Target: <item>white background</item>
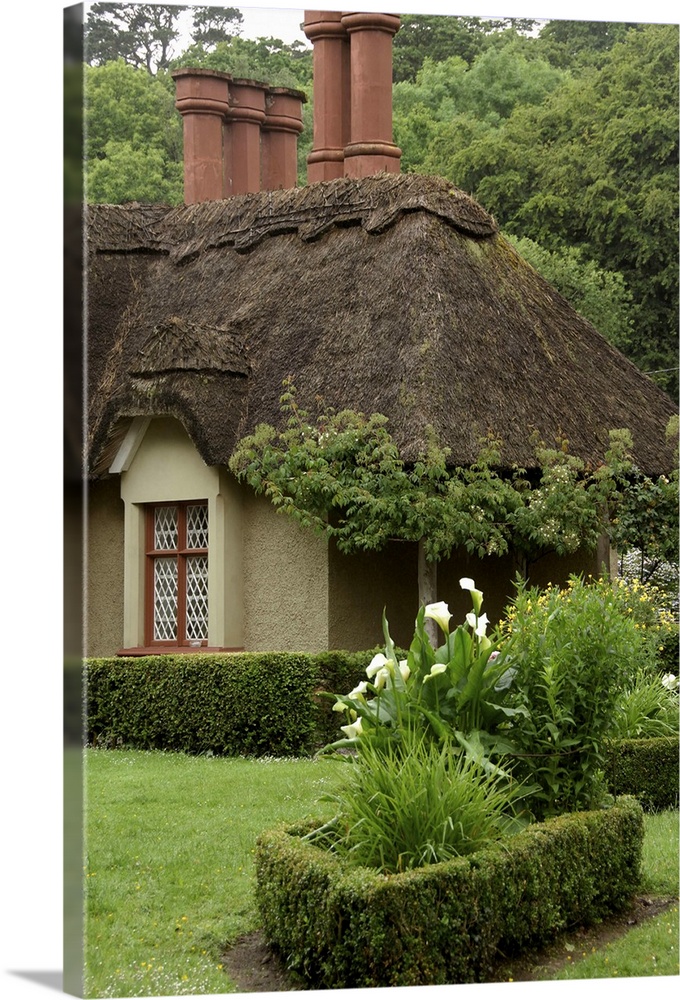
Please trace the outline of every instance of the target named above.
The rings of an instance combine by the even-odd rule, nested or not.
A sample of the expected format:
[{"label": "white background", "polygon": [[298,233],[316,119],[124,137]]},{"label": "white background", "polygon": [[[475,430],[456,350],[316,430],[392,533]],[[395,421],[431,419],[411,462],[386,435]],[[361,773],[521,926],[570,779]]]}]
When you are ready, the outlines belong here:
[{"label": "white background", "polygon": [[[9,1000],[50,996],[49,988],[16,972],[62,970],[61,865],[62,840],[61,717],[62,654],[61,649],[61,267],[62,144],[61,77],[62,3],[43,0],[35,3],[16,3],[3,6],[2,141],[2,316],[0,326],[2,390],[3,573],[2,660],[3,771],[0,906],[0,991]],[[560,0],[466,0],[460,3],[410,1],[390,3],[390,11],[640,21],[678,21],[676,5],[662,0],[573,0],[568,4]],[[614,987],[618,998],[637,997],[651,989],[657,997],[676,995],[677,978],[645,980],[462,987],[464,997],[566,997]],[[255,33],[286,38],[282,21],[258,10],[248,21]],[[407,996],[450,997],[450,987],[433,987],[426,990],[399,990]],[[265,10],[287,8],[287,3],[272,1]],[[285,23],[300,23],[297,11]],[[358,996],[357,991],[338,991],[337,995]],[[371,3],[366,9],[385,9]]]}]

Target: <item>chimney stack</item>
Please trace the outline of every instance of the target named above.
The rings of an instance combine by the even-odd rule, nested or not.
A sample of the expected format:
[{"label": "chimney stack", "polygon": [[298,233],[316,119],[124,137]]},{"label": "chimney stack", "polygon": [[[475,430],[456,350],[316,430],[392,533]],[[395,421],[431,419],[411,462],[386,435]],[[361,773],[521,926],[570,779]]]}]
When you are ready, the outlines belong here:
[{"label": "chimney stack", "polygon": [[272,190],[292,188],[296,186],[297,176],[297,139],[303,128],[301,113],[301,102],[299,96],[285,88],[270,88],[266,95],[265,117],[261,135],[261,181],[263,190]]},{"label": "chimney stack", "polygon": [[176,85],[176,108],[183,117],[184,135],[184,200],[188,204],[278,188],[295,187],[297,179],[297,136],[302,130],[302,104],[306,99],[302,92],[285,88],[271,88],[257,81],[233,78],[230,74],[214,70],[184,68],[172,72]]},{"label": "chimney stack", "polygon": [[313,148],[308,157],[308,182],[328,180],[344,176],[344,149],[350,138],[350,53],[349,38],[342,24],[341,12],[305,11],[303,29],[306,36],[313,43],[313,81],[314,93]]},{"label": "chimney stack", "polygon": [[359,178],[383,171],[399,173],[401,150],[392,142],[392,40],[401,25],[398,15],[379,13],[305,11],[303,30],[314,46],[314,144],[308,159],[308,178],[310,182],[341,176]]},{"label": "chimney stack", "polygon": [[224,197],[223,131],[224,119],[229,110],[229,97],[228,84],[231,79],[229,74],[211,70],[197,69],[179,69],[172,74],[176,84],[176,107],[183,118],[184,146],[184,194],[186,205],[208,200],[216,200]]},{"label": "chimney stack", "polygon": [[225,159],[227,166],[227,181],[231,176],[231,188],[225,192],[225,196],[252,193],[260,190],[261,182],[260,151],[260,129],[265,120],[265,85],[251,80],[233,79],[230,86],[230,99],[225,131],[231,133],[231,137],[225,145],[228,151]]}]

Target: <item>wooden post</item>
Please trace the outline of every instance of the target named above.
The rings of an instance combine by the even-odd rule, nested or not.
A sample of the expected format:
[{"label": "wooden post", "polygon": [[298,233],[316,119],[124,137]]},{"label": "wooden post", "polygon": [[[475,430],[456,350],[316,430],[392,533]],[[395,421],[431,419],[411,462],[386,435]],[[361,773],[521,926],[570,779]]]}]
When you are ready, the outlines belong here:
[{"label": "wooden post", "polygon": [[[418,543],[418,589],[419,603],[425,605],[435,603],[437,599],[437,562],[425,559],[425,540],[421,538]],[[438,626],[433,620],[428,618],[425,622],[425,630],[434,648],[439,645],[437,633]]]}]

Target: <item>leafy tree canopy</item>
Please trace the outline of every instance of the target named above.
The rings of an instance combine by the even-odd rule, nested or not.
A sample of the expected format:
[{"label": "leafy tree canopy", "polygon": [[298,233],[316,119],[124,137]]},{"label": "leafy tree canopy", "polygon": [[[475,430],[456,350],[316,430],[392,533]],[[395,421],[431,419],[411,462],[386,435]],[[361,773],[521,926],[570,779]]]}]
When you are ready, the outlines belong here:
[{"label": "leafy tree canopy", "polygon": [[509,29],[529,33],[536,22],[529,19],[506,18],[454,17],[423,15],[401,15],[401,28],[394,38],[393,55],[393,78],[395,82],[407,80],[414,81],[426,58],[439,62],[456,55],[469,64],[487,47],[493,34]]},{"label": "leafy tree canopy", "polygon": [[174,85],[168,74],[163,71],[153,78],[143,69],[137,69],[120,59],[98,67],[85,66],[85,152],[88,201],[113,204],[136,200],[144,202],[178,204],[183,199],[182,122],[174,107]]},{"label": "leafy tree canopy", "polygon": [[209,48],[227,35],[238,33],[243,17],[238,8],[169,6],[148,4],[93,3],[89,11],[86,21],[86,61],[92,65],[99,65],[120,58],[132,66],[144,68],[151,74],[168,68],[179,34],[179,19],[186,10],[193,10],[193,39]]},{"label": "leafy tree canopy", "polygon": [[199,42],[192,45],[171,64],[173,69],[181,66],[202,67],[230,73],[234,76],[259,80],[275,86],[281,86],[304,90],[310,98],[312,79],[312,50],[297,41],[289,44],[272,37],[262,37],[255,40],[234,36],[221,39],[216,45],[209,47]]}]

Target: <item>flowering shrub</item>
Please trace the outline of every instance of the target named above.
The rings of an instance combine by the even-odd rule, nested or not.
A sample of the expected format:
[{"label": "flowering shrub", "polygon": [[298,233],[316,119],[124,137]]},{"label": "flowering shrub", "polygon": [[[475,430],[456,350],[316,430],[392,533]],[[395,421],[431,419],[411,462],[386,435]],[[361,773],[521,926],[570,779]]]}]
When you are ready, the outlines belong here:
[{"label": "flowering shrub", "polygon": [[[472,610],[461,625],[451,631],[451,615],[445,602],[438,602],[421,608],[416,619],[414,636],[406,659],[397,659],[387,620],[383,614],[385,651],[376,655],[366,669],[366,677],[346,696],[336,696],[334,710],[346,715],[346,724],[340,727],[345,737],[331,745],[332,749],[358,745],[369,740],[381,744],[400,741],[405,730],[421,731],[435,741],[452,740],[478,760],[511,749],[502,732],[515,716],[527,714],[525,707],[509,705],[509,694],[514,674],[505,661],[505,656],[487,635],[489,620],[481,611],[483,596],[470,578],[462,578],[459,585],[470,593]],[[442,631],[444,643],[435,650],[426,632],[425,619],[434,620]]]},{"label": "flowering shrub", "polygon": [[520,725],[513,726],[511,736],[516,749],[514,773],[539,784],[540,790],[531,797],[530,806],[538,818],[574,810],[598,807],[605,793],[601,770],[603,762],[602,743],[612,732],[626,682],[635,676],[647,653],[645,631],[627,614],[615,589],[606,579],[587,582],[573,576],[565,589],[554,586],[542,592],[520,584],[501,631],[508,639],[507,664],[515,670],[513,704],[525,710]]},{"label": "flowering shrub", "polygon": [[662,674],[676,670],[678,665],[679,645],[679,632],[677,616],[668,606],[668,595],[658,586],[635,579],[618,578],[612,582],[617,599],[625,613],[634,621],[638,630],[644,634],[646,641],[645,657],[646,665]]}]

